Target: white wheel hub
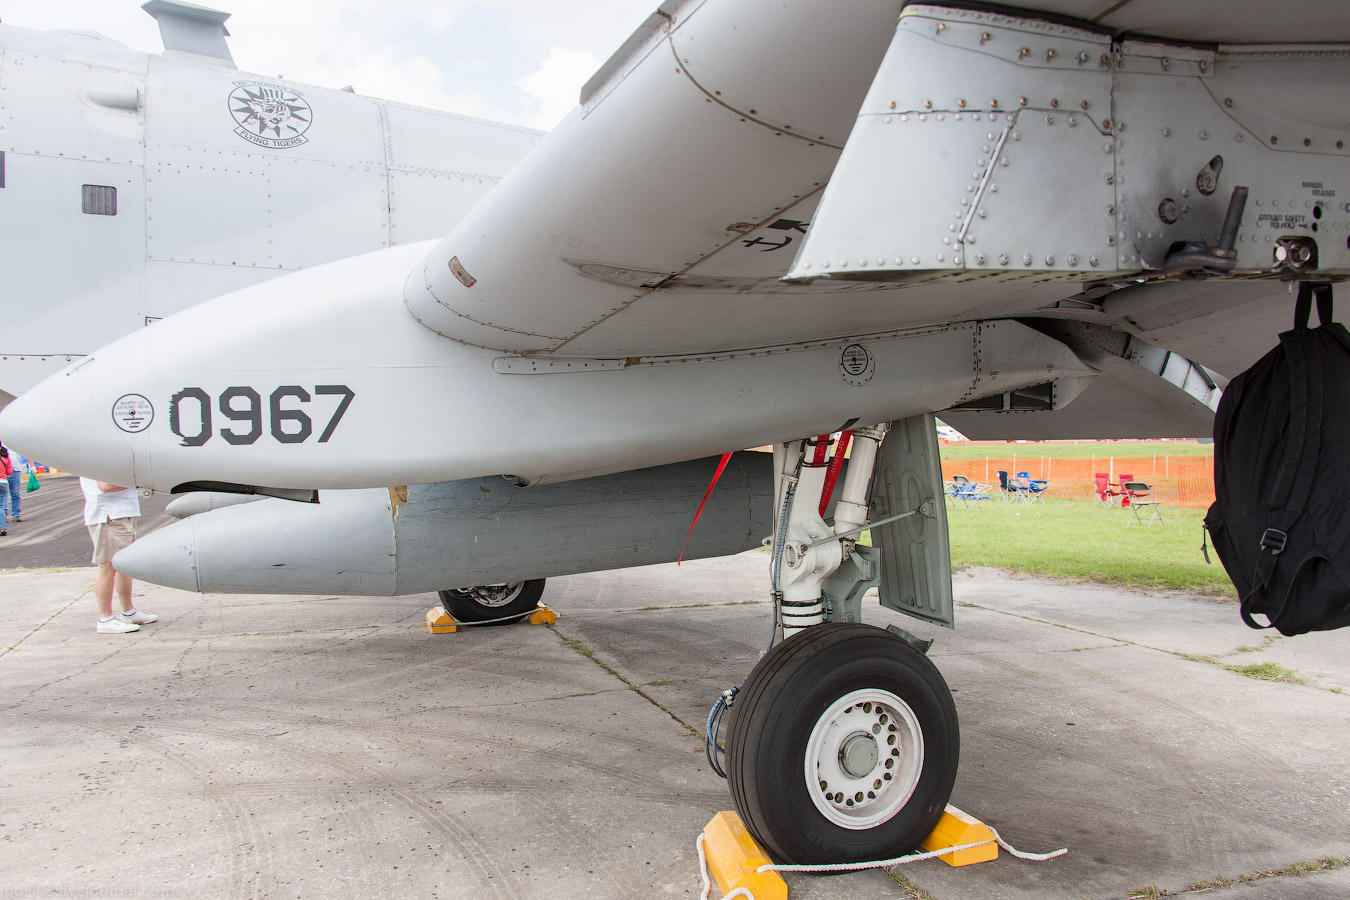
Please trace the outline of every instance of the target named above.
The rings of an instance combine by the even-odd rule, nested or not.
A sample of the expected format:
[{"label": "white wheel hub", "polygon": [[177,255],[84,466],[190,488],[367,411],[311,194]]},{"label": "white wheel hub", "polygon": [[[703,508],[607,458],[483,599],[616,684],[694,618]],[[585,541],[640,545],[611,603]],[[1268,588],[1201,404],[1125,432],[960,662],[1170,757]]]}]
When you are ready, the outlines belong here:
[{"label": "white wheel hub", "polygon": [[895,816],[911,798],[923,769],[924,743],[917,717],[906,702],[891,692],[878,689],[862,689],[845,694],[829,706],[817,721],[809,737],[804,760],[806,787],[814,805],[829,821],[846,829],[861,830],[878,826]]},{"label": "white wheel hub", "polygon": [[480,605],[491,608],[496,608],[504,606],[515,600],[520,594],[526,582],[502,583],[500,584],[475,586],[461,590]]}]

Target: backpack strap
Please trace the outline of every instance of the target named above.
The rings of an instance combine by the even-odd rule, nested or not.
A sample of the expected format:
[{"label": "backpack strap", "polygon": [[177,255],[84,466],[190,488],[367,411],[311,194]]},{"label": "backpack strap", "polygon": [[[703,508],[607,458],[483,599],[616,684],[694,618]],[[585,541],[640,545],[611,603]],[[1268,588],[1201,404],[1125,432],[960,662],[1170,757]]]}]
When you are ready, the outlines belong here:
[{"label": "backpack strap", "polygon": [[1308,329],[1310,320],[1312,301],[1316,297],[1319,325],[1329,325],[1333,319],[1333,297],[1331,283],[1321,283],[1300,282],[1295,308],[1294,325],[1295,329]]}]

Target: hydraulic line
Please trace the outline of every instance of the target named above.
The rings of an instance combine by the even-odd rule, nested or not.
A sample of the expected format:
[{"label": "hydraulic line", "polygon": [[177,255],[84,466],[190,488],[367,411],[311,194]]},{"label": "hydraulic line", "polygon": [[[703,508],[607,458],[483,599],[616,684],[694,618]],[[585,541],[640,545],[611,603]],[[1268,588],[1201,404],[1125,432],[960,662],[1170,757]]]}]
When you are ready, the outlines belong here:
[{"label": "hydraulic line", "polygon": [[[775,646],[779,625],[779,612],[782,595],[781,584],[781,571],[786,542],[787,528],[796,493],[797,479],[795,474],[784,478],[785,483],[783,500],[776,523],[772,552],[771,572],[772,592],[771,633],[765,654]],[[735,697],[743,685],[739,684],[722,692],[711,708],[705,724],[705,755],[710,766],[715,773],[725,779],[726,774],[720,760],[725,751],[719,740],[723,718],[734,702]]]}]

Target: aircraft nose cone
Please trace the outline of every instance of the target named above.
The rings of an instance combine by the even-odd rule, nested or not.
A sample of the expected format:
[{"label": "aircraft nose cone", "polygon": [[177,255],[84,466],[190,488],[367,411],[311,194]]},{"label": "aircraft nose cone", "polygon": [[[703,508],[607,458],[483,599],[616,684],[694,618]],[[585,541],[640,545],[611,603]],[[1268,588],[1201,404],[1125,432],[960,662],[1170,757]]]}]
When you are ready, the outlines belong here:
[{"label": "aircraft nose cone", "polygon": [[123,426],[109,427],[117,422],[116,409],[97,408],[85,385],[81,367],[92,360],[85,361],[46,379],[0,410],[0,435],[8,445],[31,459],[67,471],[127,486],[136,485],[133,449],[129,439],[143,419],[137,412],[138,400],[123,402]]},{"label": "aircraft nose cone", "polygon": [[141,537],[115,555],[113,563],[116,570],[138,580],[194,592],[199,590],[195,543],[195,524],[189,519],[165,527]]}]

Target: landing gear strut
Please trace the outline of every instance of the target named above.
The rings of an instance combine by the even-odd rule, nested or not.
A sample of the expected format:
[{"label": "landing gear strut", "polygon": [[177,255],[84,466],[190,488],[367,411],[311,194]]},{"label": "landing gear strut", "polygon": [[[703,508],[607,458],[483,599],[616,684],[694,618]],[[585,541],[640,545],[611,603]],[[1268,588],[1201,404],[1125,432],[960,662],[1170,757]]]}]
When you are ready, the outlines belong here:
[{"label": "landing gear strut", "polygon": [[[951,693],[937,669],[915,645],[894,632],[857,622],[859,589],[841,591],[851,602],[832,604],[823,587],[875,579],[875,557],[854,546],[852,537],[868,520],[870,484],[884,427],[855,430],[853,452],[831,529],[820,515],[825,454],[816,449],[828,436],[775,447],[775,474],[778,502],[772,567],[775,607],[785,637],[762,658],[731,702],[726,771],[734,803],[749,832],[779,861],[794,863],[859,862],[897,855],[916,847],[939,821],[954,784],[959,754],[958,720]],[[940,473],[923,489],[906,469],[904,490],[891,495],[915,504],[912,510],[891,509],[873,524],[873,530],[909,516],[932,516],[932,503],[942,504]],[[921,423],[910,422],[891,439],[911,441],[917,430],[934,427],[930,416]],[[884,570],[915,566],[913,559],[885,559]]]}]

